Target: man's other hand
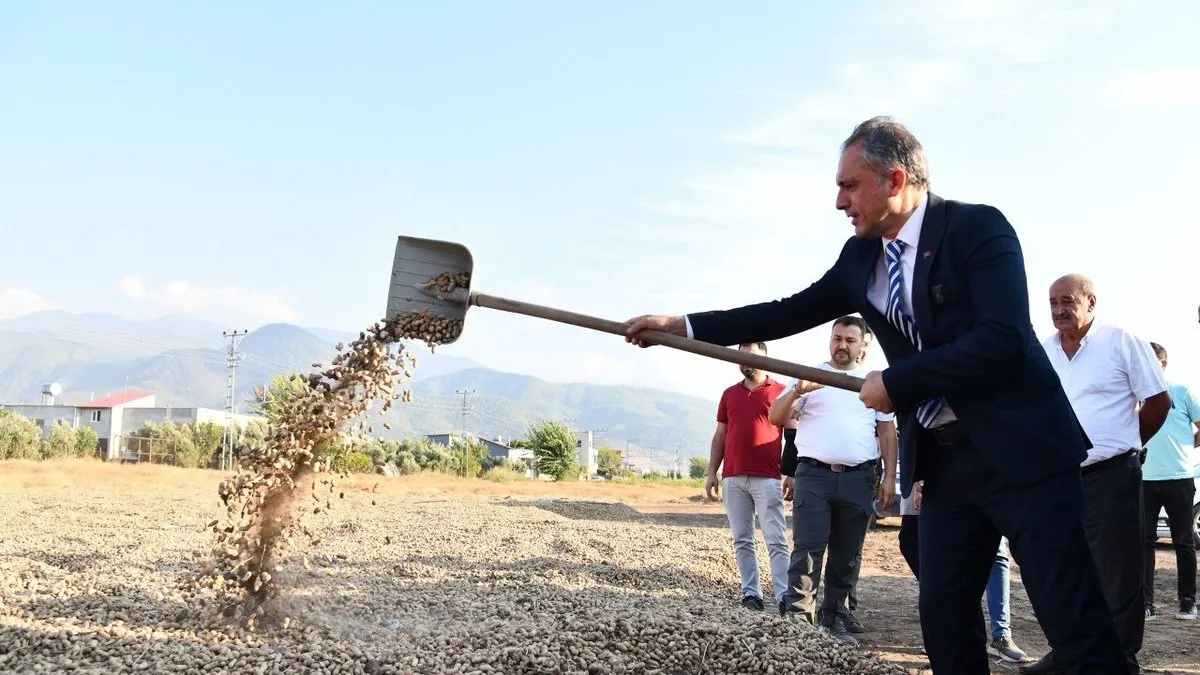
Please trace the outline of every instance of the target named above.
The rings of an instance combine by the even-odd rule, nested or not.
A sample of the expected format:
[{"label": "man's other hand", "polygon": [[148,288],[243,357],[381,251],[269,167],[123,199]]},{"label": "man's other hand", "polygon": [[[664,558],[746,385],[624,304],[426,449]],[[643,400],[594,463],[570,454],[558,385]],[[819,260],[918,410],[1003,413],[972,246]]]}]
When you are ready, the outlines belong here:
[{"label": "man's other hand", "polygon": [[923,481],[918,481],[912,486],[913,496],[913,506],[916,510],[920,510],[923,499]]},{"label": "man's other hand", "polygon": [[886,511],[892,504],[895,498],[895,477],[888,478],[886,475],[881,482],[877,490],[877,498],[882,510]]},{"label": "man's other hand", "polygon": [[718,501],[719,497],[719,485],[717,477],[713,474],[708,474],[705,486],[705,491],[707,498],[711,501]]},{"label": "man's other hand", "polygon": [[794,492],[794,484],[795,480],[794,477],[788,476],[783,478],[782,488],[783,500],[788,502],[792,501]]},{"label": "man's other hand", "polygon": [[645,348],[652,345],[638,338],[638,334],[644,330],[654,330],[674,334],[686,338],[686,326],[684,316],[642,315],[624,322],[627,327],[626,336],[626,341],[637,346]]},{"label": "man's other hand", "polygon": [[880,371],[871,371],[866,376],[860,392],[860,401],[867,407],[882,413],[894,413],[892,402],[884,384]]}]

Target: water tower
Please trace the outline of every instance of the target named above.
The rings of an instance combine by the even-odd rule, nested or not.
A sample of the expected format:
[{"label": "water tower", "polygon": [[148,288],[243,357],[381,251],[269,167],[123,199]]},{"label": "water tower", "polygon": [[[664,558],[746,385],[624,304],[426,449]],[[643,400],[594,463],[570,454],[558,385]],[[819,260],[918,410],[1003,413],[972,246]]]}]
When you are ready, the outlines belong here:
[{"label": "water tower", "polygon": [[48,383],[44,385],[42,390],[41,405],[47,406],[51,406],[55,405],[56,398],[62,393],[62,387],[57,383]]}]

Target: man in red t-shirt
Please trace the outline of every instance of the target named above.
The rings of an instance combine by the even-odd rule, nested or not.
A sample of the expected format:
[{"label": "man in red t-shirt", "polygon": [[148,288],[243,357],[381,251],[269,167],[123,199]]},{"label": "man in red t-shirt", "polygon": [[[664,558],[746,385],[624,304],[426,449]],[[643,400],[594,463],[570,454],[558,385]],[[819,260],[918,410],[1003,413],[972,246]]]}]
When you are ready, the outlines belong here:
[{"label": "man in red t-shirt", "polygon": [[[752,610],[764,610],[755,540],[755,518],[756,514],[768,548],[774,593],[774,606],[780,606],[787,585],[790,550],[787,542],[780,467],[782,448],[782,429],[768,421],[768,413],[772,403],[786,387],[759,370],[741,366],[743,380],[725,390],[718,405],[716,429],[712,441],[706,488],[706,496],[715,502],[718,485],[717,474],[723,463],[724,506],[730,523],[736,562],[741,576],[742,605]],[[740,350],[766,355],[767,351],[765,343],[739,345]]]}]

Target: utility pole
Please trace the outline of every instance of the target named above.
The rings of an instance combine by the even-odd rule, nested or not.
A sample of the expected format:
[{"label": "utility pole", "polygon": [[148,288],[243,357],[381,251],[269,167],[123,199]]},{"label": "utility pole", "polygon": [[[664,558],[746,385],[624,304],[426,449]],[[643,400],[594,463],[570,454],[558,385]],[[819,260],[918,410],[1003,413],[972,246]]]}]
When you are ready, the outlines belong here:
[{"label": "utility pole", "polygon": [[245,356],[238,351],[239,341],[248,334],[248,330],[238,331],[229,332],[223,331],[222,336],[228,340],[227,359],[227,397],[226,404],[227,418],[223,438],[224,444],[222,466],[223,470],[231,470],[233,465],[233,415],[236,411],[235,386],[235,373],[239,363]]},{"label": "utility pole", "polygon": [[467,417],[470,409],[468,397],[476,391],[472,389],[470,390],[459,390],[455,392],[462,396],[461,413],[461,430],[464,436],[464,442],[468,432],[467,425]]},{"label": "utility pole", "polygon": [[641,440],[637,437],[632,438],[628,438],[625,443],[625,450],[623,454],[622,460],[623,466],[629,466],[629,451],[631,442],[635,443]]}]

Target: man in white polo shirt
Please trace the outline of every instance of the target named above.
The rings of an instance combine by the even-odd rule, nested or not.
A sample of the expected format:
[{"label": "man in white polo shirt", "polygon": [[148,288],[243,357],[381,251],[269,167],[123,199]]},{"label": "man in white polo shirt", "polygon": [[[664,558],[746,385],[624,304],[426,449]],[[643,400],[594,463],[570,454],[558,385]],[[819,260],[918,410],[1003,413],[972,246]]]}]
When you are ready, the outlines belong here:
[{"label": "man in white polo shirt", "polygon": [[[847,598],[857,577],[857,560],[877,496],[885,509],[894,498],[897,461],[897,440],[893,414],[876,412],[864,406],[855,392],[812,385],[806,382],[795,382],[774,401],[768,419],[781,427],[789,418],[796,420],[797,463],[794,477],[785,478],[785,497],[790,494],[793,504],[793,545],[788,574],[788,587],[780,614],[797,614],[811,623],[818,623],[844,643],[858,645],[847,629]],[[831,333],[829,361],[819,367],[862,377],[865,373],[858,361],[867,327],[859,316],[843,316],[835,321]],[[821,583],[821,563],[828,548],[828,557],[824,572],[824,591],[818,612],[816,590]],[[877,489],[875,467],[883,454],[884,476]]]},{"label": "man in white polo shirt", "polygon": [[[1148,342],[1115,325],[1108,324],[1096,318],[1097,299],[1093,282],[1083,275],[1071,274],[1057,280],[1050,286],[1049,303],[1056,332],[1042,343],[1092,447],[1081,466],[1085,505],[1085,530],[1104,593],[1133,674],[1140,672],[1136,655],[1142,647],[1145,621],[1142,581],[1144,560],[1142,469],[1143,447],[1164,423],[1171,404],[1162,369]],[[1051,651],[1036,663],[1020,670],[1031,675],[1062,672]]]}]

